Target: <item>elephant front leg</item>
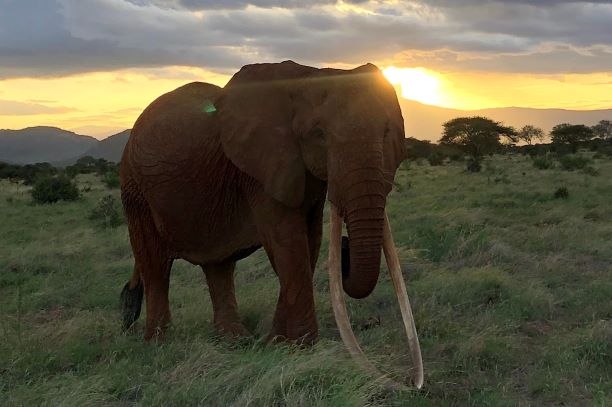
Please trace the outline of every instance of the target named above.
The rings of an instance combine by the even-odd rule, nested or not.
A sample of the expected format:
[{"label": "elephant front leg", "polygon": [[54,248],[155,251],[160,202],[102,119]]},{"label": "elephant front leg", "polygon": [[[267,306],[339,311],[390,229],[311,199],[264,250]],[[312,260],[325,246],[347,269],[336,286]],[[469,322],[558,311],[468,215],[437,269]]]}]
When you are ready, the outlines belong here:
[{"label": "elephant front leg", "polygon": [[268,340],[288,340],[293,342],[309,344],[314,342],[318,336],[318,330],[314,306],[312,271],[310,258],[308,229],[304,215],[298,210],[283,207],[279,204],[272,203],[268,210],[262,211],[257,218],[258,229],[262,238],[262,242],[274,269],[279,278],[280,286],[280,291],[272,328]]}]

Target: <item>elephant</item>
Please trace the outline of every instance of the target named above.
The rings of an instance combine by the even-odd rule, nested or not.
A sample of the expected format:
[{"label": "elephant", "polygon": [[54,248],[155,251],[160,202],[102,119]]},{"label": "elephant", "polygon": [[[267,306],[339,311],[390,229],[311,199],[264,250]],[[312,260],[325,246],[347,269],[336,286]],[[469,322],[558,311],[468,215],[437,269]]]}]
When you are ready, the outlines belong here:
[{"label": "elephant", "polygon": [[[238,313],[234,289],[234,264],[263,246],[281,285],[269,339],[311,344],[319,337],[313,297],[313,275],[321,246],[324,204],[329,200],[331,217],[329,272],[333,307],[340,333],[350,352],[367,368],[377,372],[360,351],[347,316],[342,291],[354,298],[366,298],[377,285],[383,248],[394,280],[416,370],[414,381],[419,388],[423,381],[420,349],[385,210],[386,203],[398,166],[406,157],[403,119],[395,90],[373,63],[348,70],[303,66],[292,61],[248,65],[240,69],[223,88],[203,82],[189,83],[157,98],[138,117],[125,148],[120,165],[121,195],[135,261],[133,274],[121,293],[124,330],[132,326],[139,316],[143,295],[146,299],[145,340],[162,339],[171,317],[168,296],[170,271],[174,259],[180,258],[203,268],[212,303],[214,326],[218,332],[231,336],[248,335]],[[343,221],[349,236],[342,237]]]}]

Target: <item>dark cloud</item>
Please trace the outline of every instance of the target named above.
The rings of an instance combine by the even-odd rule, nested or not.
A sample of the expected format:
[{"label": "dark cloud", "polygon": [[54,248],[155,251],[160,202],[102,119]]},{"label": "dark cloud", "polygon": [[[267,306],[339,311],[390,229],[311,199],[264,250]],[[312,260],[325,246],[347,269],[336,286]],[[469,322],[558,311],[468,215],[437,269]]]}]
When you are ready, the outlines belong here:
[{"label": "dark cloud", "polygon": [[[463,26],[471,31],[480,33],[504,35],[528,39],[532,42],[549,41],[562,42],[574,45],[586,46],[596,44],[612,44],[612,7],[609,2],[597,2],[535,1],[523,1],[521,2],[483,2],[479,7],[469,6],[460,6],[458,2],[454,2],[445,8],[439,9],[448,19],[459,22]],[[472,0],[472,3],[479,3],[479,0]]]},{"label": "dark cloud", "polygon": [[[222,1],[208,0],[175,0],[175,4],[180,5],[192,10],[230,9],[236,9],[245,8],[249,5],[264,8],[284,8],[291,9],[310,8],[322,5],[331,5],[335,4],[337,0],[312,0],[308,1],[300,0],[226,0]],[[365,3],[369,0],[345,0],[344,3],[355,4]]]},{"label": "dark cloud", "polygon": [[366,61],[385,60],[405,51],[416,61],[420,55],[435,55],[435,61],[422,60],[422,65],[429,66],[434,62],[442,69],[449,68],[520,72],[591,72],[612,70],[612,5],[610,1],[601,1],[521,0],[512,2],[488,0],[431,0],[399,2],[356,0],[344,3],[359,3],[368,13],[341,11],[334,7],[335,0],[296,1],[289,0],[0,0],[0,77],[63,75],[82,72],[133,67],[194,66],[229,72],[249,62],[292,59],[311,64],[342,62],[358,64]]},{"label": "dark cloud", "polygon": [[435,70],[452,70],[479,71],[531,73],[539,74],[560,73],[584,73],[601,72],[603,67],[610,67],[610,61],[612,57],[612,51],[603,47],[596,47],[586,50],[577,50],[565,45],[559,45],[529,53],[517,54],[467,55],[448,50],[406,52],[397,58],[403,64],[409,66],[426,66]]}]

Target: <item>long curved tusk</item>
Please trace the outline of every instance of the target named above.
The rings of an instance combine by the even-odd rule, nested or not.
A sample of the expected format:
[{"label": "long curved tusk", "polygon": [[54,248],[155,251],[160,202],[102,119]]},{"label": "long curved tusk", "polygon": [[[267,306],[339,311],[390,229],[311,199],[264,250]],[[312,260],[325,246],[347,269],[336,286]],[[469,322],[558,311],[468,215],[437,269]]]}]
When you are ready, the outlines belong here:
[{"label": "long curved tusk", "polygon": [[412,359],[415,368],[415,372],[413,376],[413,381],[416,387],[420,389],[423,385],[424,379],[424,372],[420,347],[415,324],[405,284],[403,278],[399,259],[394,242],[387,214],[385,212],[385,220],[383,232],[383,249],[390,275],[394,285],[408,341]]},{"label": "long curved tusk", "polygon": [[359,345],[352,329],[347,312],[342,289],[341,274],[341,239],[342,225],[341,218],[333,204],[330,207],[330,233],[328,263],[328,267],[331,301],[336,322],[342,339],[350,354],[358,363],[375,376],[379,377],[379,379],[386,387],[394,390],[405,389],[404,385],[394,381],[382,373],[367,359]]}]

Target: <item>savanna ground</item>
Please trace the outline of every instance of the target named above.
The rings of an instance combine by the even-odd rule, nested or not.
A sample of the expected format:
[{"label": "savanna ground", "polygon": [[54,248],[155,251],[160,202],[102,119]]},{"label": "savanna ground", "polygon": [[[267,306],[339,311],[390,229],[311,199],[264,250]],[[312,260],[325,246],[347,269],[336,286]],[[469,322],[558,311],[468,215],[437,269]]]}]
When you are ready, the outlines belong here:
[{"label": "savanna ground", "polygon": [[[121,334],[117,297],[132,271],[132,256],[125,224],[114,229],[102,228],[87,215],[108,191],[94,175],[78,176],[79,186],[92,185],[79,201],[33,206],[28,186],[0,183],[0,406],[64,405],[68,406],[121,405],[322,405],[501,406],[532,405],[603,406],[612,404],[612,160],[594,160],[600,175],[534,168],[530,159],[517,155],[489,157],[481,174],[466,173],[461,162],[432,168],[426,163],[405,163],[398,173],[396,190],[390,195],[388,206],[422,345],[426,382],[422,391],[387,392],[354,364],[340,342],[329,302],[325,264],[327,249],[324,240],[315,286],[321,340],[312,348],[302,349],[285,345],[266,345],[262,340],[270,327],[279,283],[261,250],[237,265],[236,279],[238,303],[245,323],[255,338],[231,343],[214,335],[211,306],[201,269],[179,260],[173,268],[170,293],[173,324],[163,344],[145,344],[141,339],[143,315],[133,334]],[[405,377],[410,362],[390,281],[385,273],[371,298],[348,303],[359,340],[377,365],[398,378]],[[380,325],[361,331],[360,321],[380,316]],[[561,186],[569,189],[568,199],[555,199],[552,194]]]}]

